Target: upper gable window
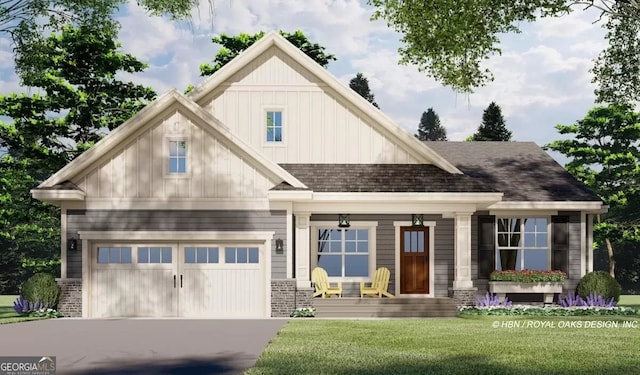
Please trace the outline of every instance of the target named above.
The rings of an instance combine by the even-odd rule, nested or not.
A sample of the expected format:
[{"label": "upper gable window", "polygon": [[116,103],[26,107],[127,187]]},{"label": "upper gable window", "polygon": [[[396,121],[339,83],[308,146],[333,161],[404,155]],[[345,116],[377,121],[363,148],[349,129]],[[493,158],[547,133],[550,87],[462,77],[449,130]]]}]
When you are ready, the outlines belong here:
[{"label": "upper gable window", "polygon": [[187,142],[184,140],[169,140],[169,166],[168,171],[172,174],[185,174],[187,170],[187,159],[186,154]]},{"label": "upper gable window", "polygon": [[283,142],[283,117],[281,111],[266,111],[266,141],[269,143],[278,143]]}]

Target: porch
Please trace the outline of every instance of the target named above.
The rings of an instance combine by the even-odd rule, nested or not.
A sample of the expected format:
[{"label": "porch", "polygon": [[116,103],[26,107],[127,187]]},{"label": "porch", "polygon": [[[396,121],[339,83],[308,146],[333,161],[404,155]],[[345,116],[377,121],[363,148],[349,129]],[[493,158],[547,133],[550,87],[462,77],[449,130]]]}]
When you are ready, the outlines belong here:
[{"label": "porch", "polygon": [[374,317],[383,318],[407,318],[411,317],[415,318],[436,317],[455,317],[457,313],[456,303],[454,299],[446,297],[424,298],[399,297],[393,298],[365,298],[346,297],[342,298],[329,298],[323,299],[317,298],[313,300],[313,304],[316,309],[316,317],[323,318],[332,318],[336,317],[345,318],[370,318]]}]

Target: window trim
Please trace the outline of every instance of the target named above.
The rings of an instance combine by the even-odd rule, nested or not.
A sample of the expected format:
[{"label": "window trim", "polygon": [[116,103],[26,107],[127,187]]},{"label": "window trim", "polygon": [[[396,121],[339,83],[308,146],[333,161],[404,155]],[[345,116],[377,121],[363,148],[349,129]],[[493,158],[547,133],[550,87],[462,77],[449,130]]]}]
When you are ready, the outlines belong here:
[{"label": "window trim", "polygon": [[[286,108],[286,106],[263,106],[262,108],[260,122],[262,130],[261,132],[262,142],[264,147],[285,147],[288,142],[288,122],[288,118]],[[275,141],[267,141],[267,125],[266,121],[268,112],[280,112],[281,114],[282,141],[279,142]]]},{"label": "window trim", "polygon": [[369,249],[368,253],[369,257],[368,272],[368,277],[340,277],[330,276],[328,281],[353,282],[359,282],[361,281],[370,282],[376,267],[376,242],[378,221],[351,221],[349,228],[339,228],[337,221],[312,221],[309,223],[310,233],[310,242],[311,240],[310,253],[311,258],[310,265],[311,269],[317,268],[318,246],[318,229],[366,229],[369,231],[368,236]]},{"label": "window trim", "polygon": [[[178,178],[176,179],[191,178],[191,161],[192,163],[190,149],[192,145],[190,141],[190,137],[182,135],[173,135],[169,136],[165,136],[163,142],[164,140],[163,153],[163,170],[165,178]],[[181,141],[185,142],[185,173],[171,172],[169,171],[170,165],[170,142],[179,142]]]},{"label": "window trim", "polygon": [[[525,251],[528,249],[534,251],[541,251],[544,249],[536,248],[527,248],[523,246],[515,247],[512,246],[504,247],[499,246],[499,239],[498,228],[500,219],[521,219],[520,227],[521,229],[521,241],[523,242],[525,233],[524,228],[525,224],[524,219],[546,219],[546,226],[547,244],[546,248],[547,254],[547,270],[552,270],[552,230],[551,215],[542,215],[534,213],[529,214],[516,214],[495,216],[494,229],[494,240],[495,245],[494,254],[495,268],[497,271],[500,264],[499,253],[500,249],[510,250],[519,251],[517,250]],[[520,270],[524,264],[524,255],[521,257],[520,264],[516,266],[516,270],[520,266]]]}]

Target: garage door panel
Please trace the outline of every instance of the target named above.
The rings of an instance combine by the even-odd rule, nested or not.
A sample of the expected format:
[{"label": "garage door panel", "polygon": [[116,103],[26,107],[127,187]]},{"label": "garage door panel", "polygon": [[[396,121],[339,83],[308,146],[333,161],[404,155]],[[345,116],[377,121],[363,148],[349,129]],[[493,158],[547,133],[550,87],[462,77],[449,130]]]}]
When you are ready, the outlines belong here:
[{"label": "garage door panel", "polygon": [[92,267],[92,317],[164,317],[245,318],[265,317],[268,312],[266,306],[266,293],[265,246],[209,243],[203,244],[175,244],[108,244],[94,247]]}]

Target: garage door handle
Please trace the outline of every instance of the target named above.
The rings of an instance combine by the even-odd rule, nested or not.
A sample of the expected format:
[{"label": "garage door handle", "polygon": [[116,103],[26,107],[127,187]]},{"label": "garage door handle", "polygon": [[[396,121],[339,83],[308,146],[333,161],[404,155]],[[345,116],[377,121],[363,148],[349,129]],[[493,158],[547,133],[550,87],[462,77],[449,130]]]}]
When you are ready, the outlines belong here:
[{"label": "garage door handle", "polygon": [[173,280],[174,288],[176,288],[176,275],[173,275]]},{"label": "garage door handle", "polygon": [[180,278],[180,286],[182,289],[183,285],[183,276],[181,273]]}]

